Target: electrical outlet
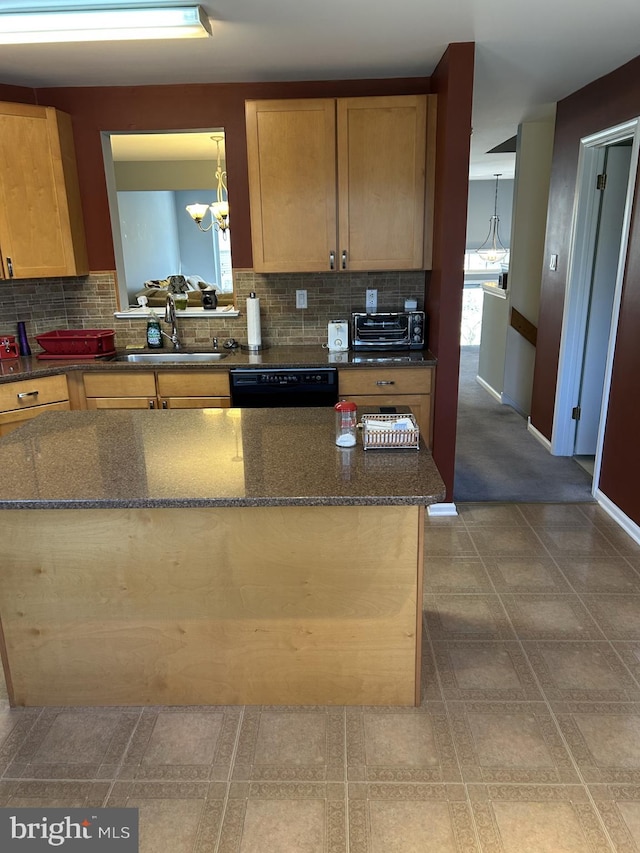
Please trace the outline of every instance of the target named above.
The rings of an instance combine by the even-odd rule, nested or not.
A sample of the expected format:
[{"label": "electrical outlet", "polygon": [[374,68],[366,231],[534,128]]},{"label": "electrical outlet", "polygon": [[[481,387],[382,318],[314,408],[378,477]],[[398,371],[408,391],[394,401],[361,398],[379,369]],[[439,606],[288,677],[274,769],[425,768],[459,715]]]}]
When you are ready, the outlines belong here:
[{"label": "electrical outlet", "polygon": [[296,309],[307,309],[307,290],[296,290]]},{"label": "electrical outlet", "polygon": [[366,289],[366,312],[371,313],[376,312],[377,308],[377,289]]}]

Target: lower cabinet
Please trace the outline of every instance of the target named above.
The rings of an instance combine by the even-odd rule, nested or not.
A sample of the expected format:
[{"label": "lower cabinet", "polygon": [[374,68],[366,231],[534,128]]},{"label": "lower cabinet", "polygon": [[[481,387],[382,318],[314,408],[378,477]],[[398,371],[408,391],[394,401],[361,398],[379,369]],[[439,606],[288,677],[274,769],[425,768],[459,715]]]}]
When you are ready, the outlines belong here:
[{"label": "lower cabinet", "polygon": [[228,408],[230,404],[230,390],[228,373],[224,371],[172,371],[168,370],[157,373],[157,388],[159,401],[162,408]]},{"label": "lower cabinet", "polygon": [[70,410],[70,404],[66,375],[57,375],[36,379],[11,382],[0,385],[0,437],[6,435],[26,421],[48,411]]},{"label": "lower cabinet", "polygon": [[393,367],[376,369],[362,368],[343,369],[339,371],[339,398],[353,401],[358,406],[395,407],[406,406],[410,407],[415,417],[424,440],[429,448],[432,443],[432,395],[434,380],[434,367]]},{"label": "lower cabinet", "polygon": [[89,372],[84,374],[83,381],[87,409],[91,410],[102,409],[123,409],[127,408],[138,409],[145,408],[153,409],[158,407],[155,373],[151,371],[147,372],[128,371],[116,372]]},{"label": "lower cabinet", "polygon": [[83,381],[87,410],[138,408],[158,409],[179,408],[226,408],[230,406],[229,374],[225,371],[122,371],[88,372],[84,374]]}]

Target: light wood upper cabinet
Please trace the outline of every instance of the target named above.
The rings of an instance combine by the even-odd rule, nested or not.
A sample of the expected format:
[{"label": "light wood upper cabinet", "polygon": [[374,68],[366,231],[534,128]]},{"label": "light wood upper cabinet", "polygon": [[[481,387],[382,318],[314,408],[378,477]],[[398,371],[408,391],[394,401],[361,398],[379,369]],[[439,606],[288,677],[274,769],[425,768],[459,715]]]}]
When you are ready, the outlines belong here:
[{"label": "light wood upper cabinet", "polygon": [[430,232],[432,227],[435,114],[435,95],[246,102],[247,138],[254,270],[262,272],[293,272],[421,269],[430,267]]},{"label": "light wood upper cabinet", "polygon": [[254,270],[263,272],[324,271],[329,269],[331,252],[335,256],[337,244],[336,145],[336,112],[334,99],[305,99],[281,101],[246,101],[249,188]]},{"label": "light wood upper cabinet", "polygon": [[30,278],[85,275],[89,271],[70,117],[50,107],[0,102],[0,241],[1,263],[0,276],[4,278]]}]

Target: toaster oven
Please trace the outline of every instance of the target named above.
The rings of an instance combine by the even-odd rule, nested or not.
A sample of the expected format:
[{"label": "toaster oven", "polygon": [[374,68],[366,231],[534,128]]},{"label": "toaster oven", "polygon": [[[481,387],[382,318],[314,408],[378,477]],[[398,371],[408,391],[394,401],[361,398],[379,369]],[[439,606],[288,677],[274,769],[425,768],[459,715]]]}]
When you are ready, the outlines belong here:
[{"label": "toaster oven", "polygon": [[422,310],[390,313],[352,313],[351,335],[352,347],[355,350],[386,350],[423,349],[425,344],[425,314]]}]

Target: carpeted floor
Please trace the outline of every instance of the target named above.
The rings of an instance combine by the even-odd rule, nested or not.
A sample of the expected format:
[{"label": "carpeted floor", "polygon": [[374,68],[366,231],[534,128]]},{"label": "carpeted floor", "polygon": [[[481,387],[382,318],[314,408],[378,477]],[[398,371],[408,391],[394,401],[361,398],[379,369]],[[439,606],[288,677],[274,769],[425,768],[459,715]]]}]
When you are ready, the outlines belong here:
[{"label": "carpeted floor", "polygon": [[461,357],[454,491],[454,501],[582,502],[592,501],[590,476],[573,458],[552,456],[528,431],[526,420],[509,406],[500,404],[476,382],[479,346],[462,346]]}]

